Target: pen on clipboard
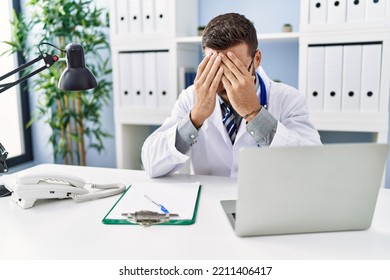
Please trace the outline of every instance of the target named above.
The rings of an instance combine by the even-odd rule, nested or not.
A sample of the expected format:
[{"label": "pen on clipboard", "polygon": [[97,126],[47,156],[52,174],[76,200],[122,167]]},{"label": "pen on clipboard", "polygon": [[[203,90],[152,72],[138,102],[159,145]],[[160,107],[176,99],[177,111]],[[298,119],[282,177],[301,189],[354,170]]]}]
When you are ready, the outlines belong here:
[{"label": "pen on clipboard", "polygon": [[145,195],[143,196],[157,206],[160,207],[161,211],[165,213],[165,214],[169,214],[169,211],[162,205],[156,202],[149,197],[150,196]]}]

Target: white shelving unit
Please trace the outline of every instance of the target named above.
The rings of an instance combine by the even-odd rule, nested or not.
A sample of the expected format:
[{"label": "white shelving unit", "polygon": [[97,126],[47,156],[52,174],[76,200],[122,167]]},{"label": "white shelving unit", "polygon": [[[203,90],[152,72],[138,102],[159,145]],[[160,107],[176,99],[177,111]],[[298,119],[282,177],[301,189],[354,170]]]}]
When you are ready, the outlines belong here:
[{"label": "white shelving unit", "polygon": [[[140,156],[142,144],[147,137],[153,131],[153,127],[161,125],[170,112],[179,93],[179,69],[183,67],[191,67],[195,69],[199,62],[201,37],[196,35],[198,23],[198,0],[154,0],[167,8],[166,13],[169,17],[166,31],[153,33],[131,32],[132,24],[127,26],[122,23],[134,15],[130,11],[130,4],[141,0],[116,0],[110,2],[111,38],[114,92],[114,102],[117,168],[142,169]],[[308,50],[311,45],[364,44],[374,42],[381,44],[382,48],[382,62],[380,72],[380,100],[378,110],[374,112],[319,112],[309,107],[312,119],[317,129],[321,131],[356,132],[369,132],[374,134],[376,142],[387,142],[388,126],[388,112],[390,77],[390,3],[385,3],[381,19],[377,20],[346,22],[325,23],[313,23],[309,16],[310,10],[318,3],[328,8],[336,2],[346,7],[357,1],[349,0],[301,0],[300,32],[284,33],[263,33],[258,35],[259,41],[264,43],[268,42],[281,44],[295,42],[299,42],[299,91],[309,96],[307,85],[308,61]],[[124,94],[122,87],[127,75],[121,69],[123,55],[140,52],[168,52],[168,58],[164,67],[168,80],[169,106],[161,107],[138,107],[125,105],[122,101]],[[143,5],[154,1],[152,0],[142,0]],[[356,2],[367,4],[370,0]],[[385,0],[379,0],[382,6]],[[157,12],[156,21],[159,16]]]},{"label": "white shelving unit", "polygon": [[[355,1],[347,0],[334,1],[330,0],[301,0],[301,13],[299,59],[299,88],[301,92],[307,95],[311,117],[317,129],[321,131],[365,132],[373,133],[375,142],[386,143],[388,135],[389,117],[388,111],[390,83],[390,1],[378,0]],[[380,77],[377,92],[373,92],[372,96],[379,99],[377,107],[367,111],[362,108],[368,93],[361,88],[356,91],[354,97],[358,96],[360,109],[356,110],[344,110],[344,104],[333,112],[311,107],[309,100],[313,97],[308,85],[310,81],[308,77],[310,71],[308,58],[310,48],[318,46],[326,48],[333,46],[366,46],[372,44],[377,45],[381,47],[380,69],[369,69],[380,73]],[[341,91],[336,93],[342,102],[348,102],[347,92]],[[325,109],[329,93],[324,90],[323,95],[319,94],[316,98],[323,98]],[[344,72],[340,79],[346,79]],[[366,78],[362,76],[359,84]],[[329,81],[324,80],[325,84],[329,85]]]},{"label": "white shelving unit", "polygon": [[[199,47],[195,45],[179,44],[175,38],[196,35],[198,22],[198,0],[112,0],[110,4],[110,25],[111,45],[113,72],[114,110],[116,142],[116,159],[118,168],[141,169],[141,148],[144,141],[151,132],[151,126],[160,125],[169,114],[178,94],[178,67],[196,67],[198,60]],[[146,100],[144,104],[132,104],[131,101],[135,99],[133,84],[143,82],[144,61],[138,63],[131,59],[137,55],[143,56],[147,53],[165,53],[167,58],[155,65],[158,69],[153,81],[148,79],[147,83],[158,83],[156,75],[167,76],[164,86],[164,106],[159,106],[161,92],[154,92],[158,99],[157,106],[150,106]],[[140,95],[144,100],[148,98],[146,88],[142,88]]]}]

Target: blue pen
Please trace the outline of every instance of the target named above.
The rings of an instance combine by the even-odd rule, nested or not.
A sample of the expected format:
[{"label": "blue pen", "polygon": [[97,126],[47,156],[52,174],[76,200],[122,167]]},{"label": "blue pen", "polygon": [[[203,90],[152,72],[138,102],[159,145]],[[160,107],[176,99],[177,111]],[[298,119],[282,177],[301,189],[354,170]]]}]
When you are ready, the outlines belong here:
[{"label": "blue pen", "polygon": [[151,199],[149,196],[145,195],[144,196],[145,198],[149,200],[154,204],[159,207],[160,207],[161,211],[165,213],[166,214],[170,213],[169,212],[163,205],[159,204]]}]

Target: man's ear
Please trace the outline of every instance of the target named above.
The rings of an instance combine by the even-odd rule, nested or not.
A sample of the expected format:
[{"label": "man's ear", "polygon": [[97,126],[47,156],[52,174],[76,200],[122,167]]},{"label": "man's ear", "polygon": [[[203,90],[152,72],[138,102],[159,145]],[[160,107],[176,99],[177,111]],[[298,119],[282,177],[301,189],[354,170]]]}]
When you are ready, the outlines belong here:
[{"label": "man's ear", "polygon": [[259,49],[257,50],[256,51],[254,59],[254,64],[256,70],[260,65],[262,56],[262,55],[261,51]]}]

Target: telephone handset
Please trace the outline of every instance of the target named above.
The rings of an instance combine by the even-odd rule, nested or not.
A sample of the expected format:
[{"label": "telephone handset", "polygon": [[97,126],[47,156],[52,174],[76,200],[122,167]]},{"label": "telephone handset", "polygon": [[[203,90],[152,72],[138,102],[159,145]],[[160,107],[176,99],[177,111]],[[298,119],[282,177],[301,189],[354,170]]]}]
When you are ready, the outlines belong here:
[{"label": "telephone handset", "polygon": [[74,175],[55,172],[47,172],[43,173],[32,173],[16,177],[19,184],[31,185],[36,184],[57,184],[61,185],[62,184],[80,188],[85,187],[86,181],[79,177]]},{"label": "telephone handset", "polygon": [[[86,183],[85,180],[72,174],[67,174],[59,172],[46,172],[42,173],[36,172],[22,172],[16,176],[12,175],[6,175],[1,178],[4,179],[5,186],[12,192],[11,198],[24,209],[32,207],[37,199],[57,199],[72,198],[78,201],[82,201],[106,197],[122,193],[125,189],[125,185],[121,184],[114,184],[102,185]],[[89,191],[93,189],[98,189],[101,191],[91,192]]]}]

